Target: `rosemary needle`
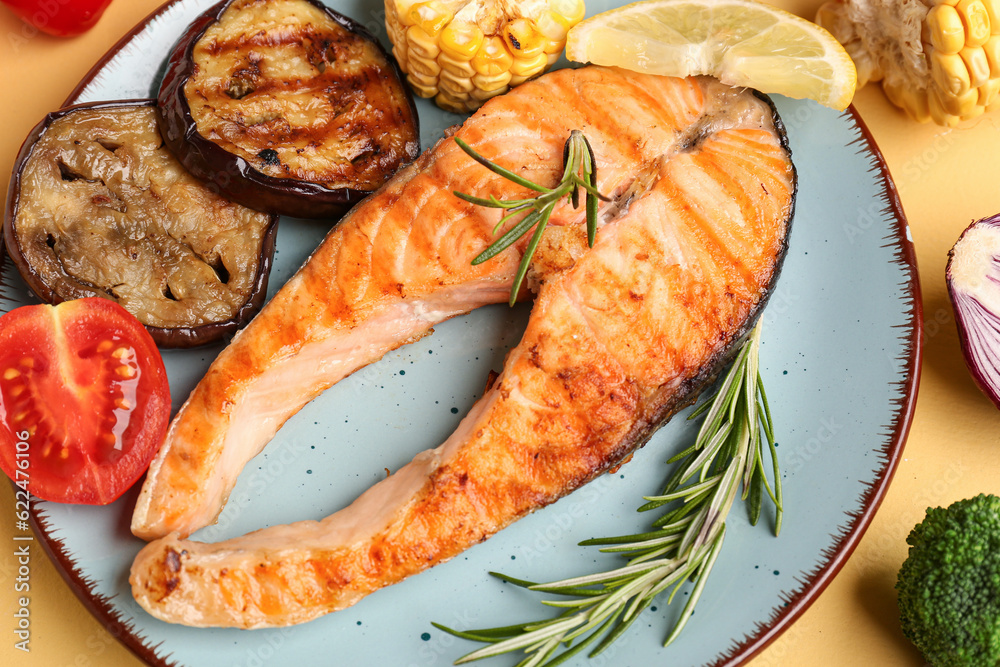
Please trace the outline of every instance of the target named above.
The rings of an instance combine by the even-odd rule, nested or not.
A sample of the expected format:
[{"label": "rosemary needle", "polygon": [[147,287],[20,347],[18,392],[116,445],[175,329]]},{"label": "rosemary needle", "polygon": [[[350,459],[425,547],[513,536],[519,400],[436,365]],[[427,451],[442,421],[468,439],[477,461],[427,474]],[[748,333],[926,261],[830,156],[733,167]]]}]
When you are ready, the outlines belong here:
[{"label": "rosemary needle", "polygon": [[597,190],[596,164],[592,148],[581,130],[573,130],[564,145],[564,170],[560,182],[553,188],[546,188],[520,176],[484,158],[461,139],[456,136],[455,141],[466,153],[480,164],[506,179],[541,194],[531,198],[512,200],[500,200],[492,196],[487,199],[455,191],[457,197],[480,206],[510,210],[494,228],[494,236],[507,223],[523,214],[522,218],[474,259],[471,264],[476,265],[489,260],[515,243],[533,228],[535,229],[522,257],[512,288],[509,303],[513,307],[532,259],[555,206],[563,197],[567,197],[576,209],[579,205],[579,190],[584,189],[588,244],[592,248],[596,237],[598,200],[610,201]]},{"label": "rosemary needle", "polygon": [[[503,581],[532,590],[564,597],[544,604],[564,611],[557,617],[497,628],[460,631],[435,623],[435,627],[462,638],[488,645],[459,658],[456,665],[517,651],[525,655],[519,666],[555,667],[597,642],[588,655],[595,657],[620,637],[656,596],[669,590],[668,605],[688,579],[694,584],[676,623],[669,629],[663,646],[675,641],[690,618],[724,543],[727,515],[742,485],[751,523],[756,524],[761,513],[765,495],[775,504],[775,535],[781,530],[782,494],[770,412],[758,368],[760,322],[741,347],[715,394],[688,417],[704,420],[693,445],[669,461],[677,466],[661,494],[647,497],[639,512],[662,508],[663,514],[653,522],[653,530],[638,534],[586,540],[581,545],[594,545],[628,559],[626,565],[600,573],[541,584],[491,572]],[[765,451],[770,458],[774,487],[766,478],[763,462]]]}]

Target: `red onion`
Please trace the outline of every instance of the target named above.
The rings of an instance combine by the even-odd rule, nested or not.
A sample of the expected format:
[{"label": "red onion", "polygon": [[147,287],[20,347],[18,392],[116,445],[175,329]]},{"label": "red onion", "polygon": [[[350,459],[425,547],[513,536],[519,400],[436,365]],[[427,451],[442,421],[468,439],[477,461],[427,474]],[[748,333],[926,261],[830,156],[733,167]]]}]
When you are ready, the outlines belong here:
[{"label": "red onion", "polygon": [[946,280],[956,316],[963,355],[974,380],[983,392],[1000,408],[1000,214],[974,222],[965,230],[949,253],[949,260],[946,270]]}]

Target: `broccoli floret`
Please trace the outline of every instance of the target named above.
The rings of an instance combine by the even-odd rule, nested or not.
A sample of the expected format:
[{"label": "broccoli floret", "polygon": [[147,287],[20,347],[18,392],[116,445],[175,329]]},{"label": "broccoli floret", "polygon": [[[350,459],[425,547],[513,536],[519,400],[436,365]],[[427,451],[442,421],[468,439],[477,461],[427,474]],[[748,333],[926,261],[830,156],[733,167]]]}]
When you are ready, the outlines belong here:
[{"label": "broccoli floret", "polygon": [[896,586],[903,632],[911,640],[933,667],[1000,667],[1000,497],[985,494],[957,502],[946,508],[928,508],[925,519],[914,528],[906,540],[910,547],[908,557],[900,569]]}]

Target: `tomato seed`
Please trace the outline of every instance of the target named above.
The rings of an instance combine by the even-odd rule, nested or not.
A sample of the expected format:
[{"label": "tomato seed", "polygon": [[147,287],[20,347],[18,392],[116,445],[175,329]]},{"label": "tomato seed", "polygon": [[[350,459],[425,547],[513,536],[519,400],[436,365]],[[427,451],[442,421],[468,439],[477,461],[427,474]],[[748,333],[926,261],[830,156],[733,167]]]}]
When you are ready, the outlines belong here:
[{"label": "tomato seed", "polygon": [[122,365],[117,368],[115,372],[121,377],[129,379],[134,377],[136,373],[135,369],[130,366],[126,365]]},{"label": "tomato seed", "polygon": [[16,369],[12,367],[7,369],[4,373],[3,378],[6,380],[12,380],[20,376],[22,374]]},{"label": "tomato seed", "polygon": [[18,398],[24,393],[25,389],[25,385],[19,385],[10,389],[9,393],[12,398]]},{"label": "tomato seed", "polygon": [[130,351],[127,347],[118,347],[111,355],[112,357],[119,360],[126,356]]},{"label": "tomato seed", "polygon": [[127,399],[119,398],[115,400],[115,406],[120,409],[128,410],[132,407],[131,403]]},{"label": "tomato seed", "polygon": [[20,365],[25,368],[29,369],[34,368],[35,364],[34,358],[26,357],[21,360]]},{"label": "tomato seed", "polygon": [[114,344],[111,340],[104,340],[98,345],[96,349],[98,353],[103,353],[110,349]]}]

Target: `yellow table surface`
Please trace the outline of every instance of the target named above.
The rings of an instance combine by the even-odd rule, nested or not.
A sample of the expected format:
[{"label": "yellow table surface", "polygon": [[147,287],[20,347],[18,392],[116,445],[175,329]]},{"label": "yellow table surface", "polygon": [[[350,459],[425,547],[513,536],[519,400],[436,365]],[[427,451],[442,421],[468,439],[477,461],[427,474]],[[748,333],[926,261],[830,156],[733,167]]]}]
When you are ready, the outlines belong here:
[{"label": "yellow table surface", "polygon": [[[812,666],[875,665],[882,667],[916,667],[924,663],[900,632],[894,591],[895,575],[907,552],[905,537],[929,505],[942,505],[983,492],[1000,492],[1000,414],[974,385],[962,361],[953,313],[943,281],[947,252],[970,221],[1000,212],[1000,111],[956,130],[916,124],[890,106],[879,88],[868,85],[854,101],[885,156],[913,231],[923,292],[924,322],[924,358],[916,411],[902,461],[882,505],[851,559],[814,604],[777,640],[747,664],[753,667],[776,665]],[[13,160],[25,135],[46,113],[57,108],[98,58],[134,25],[161,4],[159,0],[115,0],[95,28],[83,36],[67,40],[35,35],[8,11],[0,7],[0,192],[5,192]],[[134,666],[142,663],[115,641],[83,607],[45,556],[36,550],[30,564],[31,651],[26,654],[14,648],[15,580],[18,568],[14,555],[14,497],[8,484],[0,484],[0,546],[0,586],[0,664],[39,667]],[[812,18],[820,0],[784,0],[775,3],[800,15]],[[849,224],[851,211],[845,211],[845,224]]]}]

